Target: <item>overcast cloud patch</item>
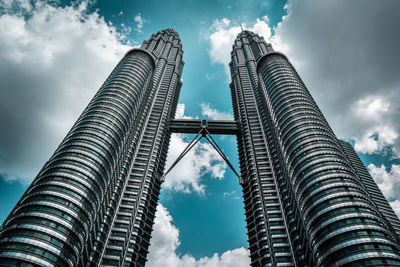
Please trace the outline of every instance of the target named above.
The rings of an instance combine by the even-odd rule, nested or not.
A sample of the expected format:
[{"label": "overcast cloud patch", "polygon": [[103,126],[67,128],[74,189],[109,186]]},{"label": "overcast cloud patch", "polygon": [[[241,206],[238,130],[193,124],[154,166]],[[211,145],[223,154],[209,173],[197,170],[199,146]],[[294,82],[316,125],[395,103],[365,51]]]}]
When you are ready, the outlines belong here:
[{"label": "overcast cloud patch", "polygon": [[87,2],[65,7],[56,7],[41,1],[35,2],[32,7],[29,1],[6,2],[2,3],[3,12],[0,16],[0,82],[0,120],[2,124],[0,134],[0,174],[10,180],[18,179],[26,183],[30,182],[39,171],[38,166],[42,165],[50,156],[79,115],[115,65],[129,47],[122,43],[123,36],[112,26],[108,25],[98,13],[87,13]]},{"label": "overcast cloud patch", "polygon": [[382,192],[390,201],[389,202],[396,213],[400,218],[400,203],[399,196],[398,192],[400,192],[400,165],[393,164],[390,169],[390,171],[387,171],[384,165],[378,166],[373,165],[375,164],[369,164],[368,168],[372,176]]}]

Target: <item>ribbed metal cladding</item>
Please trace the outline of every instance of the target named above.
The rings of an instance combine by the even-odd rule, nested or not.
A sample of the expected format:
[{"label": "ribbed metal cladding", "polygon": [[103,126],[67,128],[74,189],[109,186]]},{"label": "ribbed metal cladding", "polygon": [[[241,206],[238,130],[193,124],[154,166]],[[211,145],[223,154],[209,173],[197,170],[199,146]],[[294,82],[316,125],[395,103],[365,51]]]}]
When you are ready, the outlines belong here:
[{"label": "ribbed metal cladding", "polygon": [[4,223],[0,235],[0,265],[7,265],[30,264],[40,266],[77,266],[85,256],[87,244],[93,242],[91,234],[96,231],[99,226],[99,219],[104,212],[104,203],[110,199],[110,190],[119,175],[126,156],[122,156],[130,145],[130,129],[135,128],[135,124],[141,115],[138,111],[141,102],[146,101],[145,97],[155,68],[155,63],[152,55],[141,49],[133,49],[121,60],[72,128],[49,161],[45,165]]},{"label": "ribbed metal cladding", "polygon": [[155,34],[138,49],[131,49],[119,63],[89,104],[56,151],[40,172],[2,226],[0,237],[0,266],[23,265],[50,266],[145,266],[151,234],[166,158],[171,132],[168,125],[175,115],[181,84],[180,78],[184,64],[182,60],[183,52],[178,34],[173,29],[166,29]]},{"label": "ribbed metal cladding", "polygon": [[[121,183],[113,189],[114,201],[110,201],[109,208],[114,214],[107,224],[107,230],[100,231],[100,235],[104,234],[105,238],[98,240],[98,245],[93,251],[93,263],[102,266],[144,266],[146,261],[160,188],[163,181],[159,180],[163,174],[170,138],[169,122],[174,118],[181,86],[180,78],[184,64],[182,60],[183,52],[178,34],[173,29],[167,29],[152,35],[150,39],[142,43],[142,48],[152,54],[156,62],[149,94],[149,100],[141,110],[143,115],[140,128],[134,129],[138,134],[136,144],[137,148],[132,149],[132,160],[129,166],[129,173],[125,178],[121,179]],[[105,220],[109,219],[105,215]]]},{"label": "ribbed metal cladding", "polygon": [[258,89],[264,103],[263,108],[271,117],[282,160],[287,169],[291,190],[291,194],[295,199],[297,216],[301,221],[312,252],[312,256],[317,266],[337,266],[400,265],[400,254],[397,236],[377,209],[347,159],[337,139],[297,73],[285,56],[276,52],[270,52],[263,56],[258,62],[257,70],[259,82]]},{"label": "ribbed metal cladding", "polygon": [[291,240],[286,213],[290,213],[291,207],[285,203],[280,192],[280,185],[278,181],[281,171],[278,173],[271,163],[270,151],[266,139],[266,132],[262,122],[261,111],[257,102],[257,94],[258,80],[256,70],[256,63],[258,58],[272,49],[270,45],[266,44],[262,37],[248,31],[244,31],[238,35],[233,46],[233,50],[231,54],[232,60],[230,64],[232,82],[230,86],[235,119],[239,122],[240,127],[237,139],[242,181],[243,192],[251,261],[252,266],[295,266],[296,262]]},{"label": "ribbed metal cladding", "polygon": [[354,168],[361,182],[365,187],[375,204],[377,205],[378,209],[391,225],[398,236],[400,237],[400,221],[399,219],[377,185],[362,162],[353,148],[350,143],[342,140],[339,141],[344,151],[350,162]]}]

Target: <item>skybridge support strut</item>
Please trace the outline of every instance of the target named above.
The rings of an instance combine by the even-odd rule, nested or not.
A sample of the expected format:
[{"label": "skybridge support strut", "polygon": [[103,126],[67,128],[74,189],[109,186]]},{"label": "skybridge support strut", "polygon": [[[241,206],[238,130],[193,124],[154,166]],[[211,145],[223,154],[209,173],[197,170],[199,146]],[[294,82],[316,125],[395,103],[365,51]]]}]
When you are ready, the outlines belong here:
[{"label": "skybridge support strut", "polygon": [[208,120],[183,120],[172,120],[170,123],[170,128],[171,132],[176,133],[197,133],[196,135],[189,143],[161,178],[162,181],[164,181],[166,176],[193,147],[204,137],[218,153],[238,178],[241,182],[242,180],[240,176],[231,163],[228,158],[212,136],[211,133],[218,134],[227,134],[232,135],[238,133],[238,125],[236,121]]}]

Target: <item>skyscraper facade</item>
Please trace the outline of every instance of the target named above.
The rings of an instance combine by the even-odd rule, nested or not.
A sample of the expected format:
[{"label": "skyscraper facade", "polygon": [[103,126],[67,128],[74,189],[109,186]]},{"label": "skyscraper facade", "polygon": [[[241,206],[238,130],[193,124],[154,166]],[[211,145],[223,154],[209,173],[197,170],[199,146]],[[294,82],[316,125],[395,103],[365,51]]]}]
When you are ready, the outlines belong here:
[{"label": "skyscraper facade", "polygon": [[375,182],[362,162],[353,148],[350,143],[349,143],[340,139],[340,143],[347,157],[351,163],[355,170],[355,171],[368,192],[371,196],[380,212],[382,213],[389,222],[398,236],[400,236],[400,223],[399,219],[380,190]]},{"label": "skyscraper facade", "polygon": [[1,227],[0,238],[0,266],[145,266],[148,250],[171,132],[207,134],[236,134],[237,138],[241,173],[240,181],[243,191],[251,262],[252,266],[386,266],[400,265],[400,222],[350,145],[337,139],[315,102],[286,56],[273,50],[260,36],[248,31],[242,31],[234,42],[230,66],[232,81],[230,85],[235,121],[174,120],[181,84],[183,50],[178,34],[171,28],[156,33],[139,48],[131,49],[116,66],[50,159],[46,163]]},{"label": "skyscraper facade", "polygon": [[249,31],[242,31],[234,42],[230,66],[232,81],[230,85],[235,119],[241,127],[237,138],[249,242],[252,266],[389,266],[400,265],[400,257],[398,229],[399,221],[351,147],[338,140],[296,71],[285,55],[276,51],[259,36]]},{"label": "skyscraper facade", "polygon": [[139,48],[130,50],[118,64],[99,90],[55,152],[34,180],[2,226],[0,238],[0,265],[21,266],[99,266],[143,266],[145,262],[153,223],[170,136],[168,123],[174,117],[181,85],[180,78],[183,66],[182,56],[183,52],[178,34],[170,28],[155,34]]}]

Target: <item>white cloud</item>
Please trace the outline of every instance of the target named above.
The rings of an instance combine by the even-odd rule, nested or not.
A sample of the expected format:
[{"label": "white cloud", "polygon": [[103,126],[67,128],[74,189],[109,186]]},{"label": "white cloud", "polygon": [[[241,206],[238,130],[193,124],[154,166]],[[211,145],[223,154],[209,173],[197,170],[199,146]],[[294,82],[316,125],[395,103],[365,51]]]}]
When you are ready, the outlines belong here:
[{"label": "white cloud", "polygon": [[197,264],[194,266],[205,267],[220,267],[218,266],[227,267],[235,267],[250,266],[250,264],[249,251],[242,247],[236,249],[225,251],[220,257],[216,252],[210,259],[209,257],[205,257],[198,260]]},{"label": "white cloud", "polygon": [[201,103],[202,114],[203,116],[207,116],[209,119],[216,120],[233,120],[233,116],[231,113],[227,112],[220,111],[216,109],[211,108],[210,104],[208,103]]},{"label": "white cloud", "polygon": [[209,53],[212,63],[220,63],[225,64],[226,70],[231,59],[230,54],[234,41],[237,36],[241,31],[240,24],[245,29],[255,32],[262,36],[268,41],[271,35],[271,30],[267,23],[268,23],[268,18],[269,17],[265,16],[261,19],[257,18],[255,23],[249,26],[245,23],[232,23],[229,19],[225,18],[219,20],[215,20],[211,28],[212,33],[209,35],[210,47]]},{"label": "white cloud", "polygon": [[394,145],[398,137],[396,130],[390,126],[384,125],[378,125],[368,130],[360,137],[353,137],[355,140],[355,147],[354,145],[355,150],[362,153],[366,153],[370,154],[375,153],[383,153],[384,149]]},{"label": "white cloud", "polygon": [[3,9],[0,16],[0,119],[3,125],[0,130],[0,174],[8,179],[19,179],[25,182],[30,182],[53,151],[110,72],[129,47],[123,44],[123,35],[119,34],[115,28],[109,25],[95,12],[89,14],[86,2],[64,7],[56,7],[45,2],[15,1],[6,8],[7,1],[2,3]]},{"label": "white cloud", "polygon": [[389,111],[390,104],[387,100],[382,97],[376,96],[369,96],[367,97],[359,100],[355,106],[355,115],[359,117],[360,119],[364,119],[368,118],[369,120],[373,119],[374,120],[379,120],[383,116]]},{"label": "white cloud", "polygon": [[383,164],[379,168],[373,164],[369,164],[368,168],[372,176],[382,192],[388,200],[395,200],[390,202],[389,202],[399,217],[400,217],[400,203],[399,196],[398,192],[400,192],[400,165],[393,164],[389,172],[388,172]]},{"label": "white cloud", "polygon": [[227,18],[220,20],[215,20],[213,26],[215,27],[216,31],[210,35],[210,39],[211,47],[209,52],[212,63],[221,63],[225,65],[229,64],[230,60],[230,51],[234,40],[239,32],[241,31],[240,26],[229,27],[230,22]]},{"label": "white cloud", "polygon": [[176,251],[180,244],[179,235],[179,230],[173,224],[173,219],[169,212],[162,204],[158,204],[155,221],[154,228],[150,242],[150,245],[147,266],[152,267],[162,267],[166,266],[171,267],[185,267],[189,266],[208,267],[241,267],[250,265],[250,260],[248,251],[244,247],[226,251],[221,255],[216,253],[211,257],[204,257],[197,260],[192,256],[190,254],[178,255]]},{"label": "white cloud", "polygon": [[178,103],[177,108],[176,114],[175,117],[177,119],[193,119],[193,117],[189,116],[187,116],[183,113],[185,113],[185,104],[181,103]]},{"label": "white cloud", "polygon": [[399,196],[397,193],[400,187],[400,165],[392,164],[390,172],[387,172],[385,167],[383,164],[379,167],[378,167],[371,163],[368,167],[369,170],[376,183],[377,183],[384,194],[387,198],[398,198]]},{"label": "white cloud", "polygon": [[138,13],[134,18],[134,20],[136,24],[135,31],[139,32],[140,34],[143,31],[143,29],[142,31],[145,22],[149,22],[147,20],[142,17],[140,13]]},{"label": "white cloud", "polygon": [[173,266],[173,264],[180,260],[176,254],[176,249],[180,246],[179,235],[179,231],[172,223],[173,220],[172,217],[168,211],[163,205],[159,203],[157,207],[154,223],[154,227],[151,238],[147,266],[158,266],[162,264],[165,266]]},{"label": "white cloud", "polygon": [[[123,23],[121,23],[119,29],[121,33],[127,36],[128,35],[131,33],[132,29],[131,27],[126,25]],[[131,45],[133,44],[128,43]],[[135,40],[134,43],[136,43]]]},{"label": "white cloud", "polygon": [[247,29],[246,24],[244,24],[244,28],[248,30],[256,33],[263,37],[267,40],[269,40],[271,36],[271,30],[269,26],[268,25],[269,20],[267,16],[263,16],[262,19],[257,18],[256,21],[253,25],[248,28]]},{"label": "white cloud", "polygon": [[365,130],[352,138],[355,140],[355,150],[362,153],[382,153],[386,148],[394,145],[398,135],[397,130],[386,121],[385,118],[390,115],[390,102],[385,97],[377,96],[368,96],[365,98],[361,99],[352,107],[352,111],[350,115],[358,124],[357,126]]}]

